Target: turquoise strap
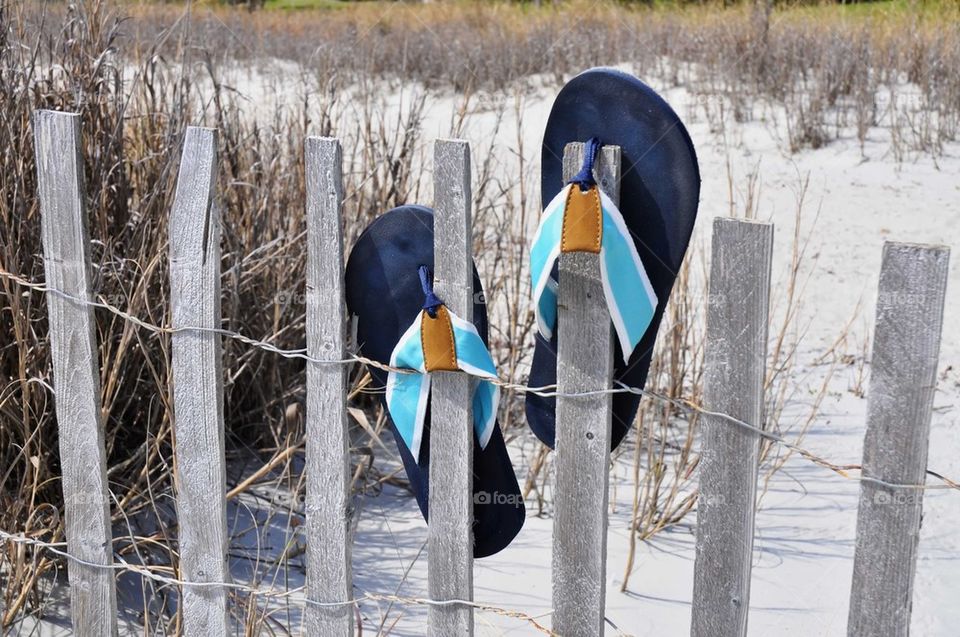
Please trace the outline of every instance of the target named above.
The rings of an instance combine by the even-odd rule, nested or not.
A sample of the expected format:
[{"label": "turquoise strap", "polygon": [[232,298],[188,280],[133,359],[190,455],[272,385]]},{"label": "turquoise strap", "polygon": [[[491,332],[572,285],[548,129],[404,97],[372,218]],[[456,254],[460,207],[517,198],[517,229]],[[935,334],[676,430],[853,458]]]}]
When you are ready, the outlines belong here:
[{"label": "turquoise strap", "polygon": [[[620,344],[625,364],[651,323],[658,304],[658,300],[641,261],[631,234],[619,210],[601,190],[602,232],[600,255],[600,269],[606,304]],[[557,320],[557,282],[551,275],[560,254],[560,249],[564,210],[570,188],[579,186],[574,182],[564,187],[547,206],[540,220],[530,251],[530,266],[535,314],[539,333],[548,340],[552,339]]]}]

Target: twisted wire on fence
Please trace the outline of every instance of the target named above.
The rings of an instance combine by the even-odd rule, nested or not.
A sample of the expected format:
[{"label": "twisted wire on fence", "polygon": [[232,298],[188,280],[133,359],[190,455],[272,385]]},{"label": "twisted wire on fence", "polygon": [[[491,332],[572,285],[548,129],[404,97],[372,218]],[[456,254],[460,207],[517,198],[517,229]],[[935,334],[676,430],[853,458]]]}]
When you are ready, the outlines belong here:
[{"label": "twisted wire on fence", "polygon": [[[500,378],[490,381],[505,390],[520,393],[529,393],[546,397],[582,397],[606,394],[631,393],[670,405],[689,414],[695,414],[718,418],[754,433],[800,455],[804,459],[829,470],[847,479],[876,484],[892,489],[921,490],[952,489],[960,491],[960,482],[928,468],[925,474],[940,480],[943,484],[899,484],[864,475],[851,475],[848,471],[863,471],[860,464],[839,464],[823,458],[775,433],[768,431],[727,414],[706,409],[692,400],[684,398],[674,398],[619,382],[617,387],[583,392],[563,393],[557,391],[555,385],[535,387]],[[394,367],[358,354],[339,360],[319,359],[308,355],[305,349],[290,350],[279,348],[268,342],[255,339],[234,331],[218,328],[185,327],[175,328],[156,325],[143,320],[103,301],[92,301],[71,295],[34,281],[29,280],[0,268],[0,275],[22,287],[45,293],[56,294],[73,302],[92,307],[104,309],[140,328],[159,334],[173,334],[179,332],[199,332],[214,333],[286,358],[299,359],[321,365],[361,363],[383,371],[410,374],[410,370]]]},{"label": "twisted wire on fence", "polygon": [[[280,599],[287,599],[305,591],[304,587],[281,590],[269,588],[260,588],[232,582],[208,582],[188,581],[156,573],[147,566],[131,564],[125,561],[119,563],[103,564],[84,560],[64,550],[65,542],[56,543],[46,542],[18,534],[11,534],[0,530],[0,540],[7,541],[44,550],[81,565],[96,569],[128,572],[165,585],[199,588],[220,588],[267,598]],[[366,601],[381,601],[414,605],[436,606],[462,605],[471,607],[477,610],[527,622],[537,630],[548,635],[555,635],[552,631],[539,623],[537,619],[550,613],[535,617],[522,612],[479,602],[460,599],[438,600],[425,598],[363,592],[361,595],[348,600],[336,602],[321,602],[308,599],[304,597],[299,599],[304,605],[325,608],[351,606]]]}]

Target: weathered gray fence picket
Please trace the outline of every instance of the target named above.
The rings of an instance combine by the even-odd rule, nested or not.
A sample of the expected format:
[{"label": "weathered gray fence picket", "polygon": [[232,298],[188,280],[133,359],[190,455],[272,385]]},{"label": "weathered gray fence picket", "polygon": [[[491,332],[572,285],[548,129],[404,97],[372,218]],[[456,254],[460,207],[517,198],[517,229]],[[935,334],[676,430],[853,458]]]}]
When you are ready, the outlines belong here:
[{"label": "weathered gray fence picket", "polygon": [[[950,252],[944,247],[886,244],[879,288],[848,631],[851,636],[908,634],[923,490],[905,485],[923,485]],[[184,635],[225,635],[230,628],[227,599],[227,548],[220,323],[220,215],[215,196],[217,135],[215,130],[188,127],[170,222],[170,251],[176,486]],[[73,114],[37,110],[34,122],[50,334],[68,548],[71,604],[74,632],[83,635],[115,635],[117,615],[110,520],[83,185],[79,117]],[[306,140],[307,294],[306,524],[308,541],[306,635],[353,635],[355,609],[352,604],[347,381],[343,268],[341,148],[338,140],[312,137]],[[603,634],[611,395],[558,396],[553,567],[553,629],[562,636]],[[700,486],[691,632],[695,637],[746,634],[760,434],[709,412],[703,416]],[[706,346],[704,402],[707,409],[761,428],[773,229],[769,224],[719,218],[714,224]],[[431,600],[428,632],[435,637],[473,633],[473,598],[472,391],[477,380],[458,373],[437,372],[432,380],[428,586]],[[572,254],[560,258],[558,388],[562,395],[609,388],[614,340],[603,298],[597,255]],[[469,146],[464,141],[440,141],[435,146],[435,289],[453,313],[471,321],[474,306]],[[620,153],[618,147],[603,147],[595,170],[600,186],[616,202],[619,198]],[[572,176],[582,163],[583,144],[570,144],[564,152],[564,178]]]},{"label": "weathered gray fence picket", "polygon": [[[215,195],[217,176],[217,134],[215,129],[188,127],[185,137],[175,195],[169,222],[169,267],[172,327],[172,357],[176,495],[181,578],[187,582],[210,583],[226,582],[230,578],[226,562],[228,537],[226,517],[222,353],[220,334],[209,330],[221,328],[220,261],[221,218]],[[186,586],[182,589],[183,631],[187,637],[225,635],[228,629],[227,594],[223,586]]]},{"label": "weathered gray fence picket", "polygon": [[852,637],[886,636],[896,637],[909,635],[913,587],[922,510],[923,490],[892,488],[868,479],[875,479],[898,485],[923,485],[927,466],[928,443],[939,354],[950,251],[944,247],[885,243],[880,274],[871,365],[867,422],[862,464],[865,481],[861,482],[854,564],[847,633]]},{"label": "weathered gray fence picket", "polygon": [[[760,434],[735,426],[724,418],[704,415],[701,421],[701,449],[691,635],[697,637],[746,635],[751,573],[756,489]],[[710,411],[727,414],[758,428],[763,424],[764,388],[773,225],[726,218],[714,220],[704,368],[704,407]]]},{"label": "weathered gray fence picket", "polygon": [[[52,291],[47,296],[50,341],[63,489],[66,538],[70,554],[89,564],[111,565],[113,558],[103,425],[101,415],[98,353],[91,302],[90,262],[80,134],[80,116],[44,110],[34,114],[34,130],[39,202],[42,216],[42,237],[46,286]],[[117,632],[115,577],[111,570],[71,561],[68,565],[73,628],[78,635],[111,635]]]},{"label": "weathered gray fence picket", "polygon": [[[555,513],[553,543],[553,630],[562,635],[603,635],[605,603],[606,550],[612,407],[612,394],[606,393],[586,396],[558,396],[556,411],[556,438]],[[613,335],[601,281],[599,255],[588,253],[561,254],[559,262],[557,388],[563,394],[610,389],[613,369]],[[593,172],[600,187],[615,203],[619,203],[620,147],[603,146]],[[562,173],[565,182],[577,173],[583,163],[584,143],[572,143],[565,148]]]},{"label": "weathered gray fence picket", "polygon": [[[311,137],[306,140],[305,154],[308,255],[306,282],[306,316],[307,362],[306,458],[307,599],[321,604],[308,605],[305,614],[305,635],[353,635],[354,614],[352,606],[343,603],[351,599],[351,540],[349,536],[350,502],[350,463],[347,412],[347,367],[341,363],[346,357],[346,340],[341,205],[343,198],[341,146],[337,139]],[[316,360],[331,361],[326,366]]]},{"label": "weathered gray fence picket", "polygon": [[[428,549],[428,587],[431,600],[473,600],[473,497],[472,493],[473,455],[472,391],[477,380],[461,372],[433,372],[431,381],[430,470]],[[473,321],[473,289],[470,150],[467,142],[458,140],[437,140],[434,151],[434,289],[450,311],[466,321]],[[428,631],[432,637],[473,634],[473,607],[454,603],[429,606]]]}]

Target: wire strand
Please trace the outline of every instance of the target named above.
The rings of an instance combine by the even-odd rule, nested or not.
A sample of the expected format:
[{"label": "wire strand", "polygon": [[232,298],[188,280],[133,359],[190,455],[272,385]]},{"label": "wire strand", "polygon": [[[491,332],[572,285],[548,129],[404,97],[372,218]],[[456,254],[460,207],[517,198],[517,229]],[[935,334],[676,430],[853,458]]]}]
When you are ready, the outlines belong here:
[{"label": "wire strand", "polygon": [[[544,397],[580,398],[611,394],[631,393],[670,405],[687,413],[719,419],[756,434],[796,453],[806,460],[827,469],[844,478],[873,484],[890,489],[919,490],[947,489],[960,491],[960,483],[938,472],[927,469],[924,474],[940,480],[943,484],[900,484],[863,474],[863,467],[858,464],[838,464],[821,457],[781,436],[728,414],[709,410],[689,399],[668,397],[642,388],[628,386],[618,381],[616,387],[580,392],[559,392],[555,385],[533,387],[500,378],[494,379],[483,378],[505,390],[522,394],[532,394]],[[101,300],[90,301],[24,278],[0,268],[0,276],[8,279],[23,287],[45,293],[53,294],[82,305],[104,309],[141,328],[159,334],[173,334],[183,332],[195,332],[215,334],[236,340],[246,345],[287,358],[294,358],[321,365],[361,363],[383,371],[406,374],[412,370],[394,367],[352,352],[347,358],[318,358],[309,356],[305,349],[291,350],[282,349],[268,342],[251,338],[237,332],[221,328],[187,327],[176,328],[154,325]],[[861,471],[861,475],[850,475],[851,470]]]},{"label": "wire strand", "polygon": [[131,564],[125,561],[104,564],[83,559],[70,553],[62,548],[66,543],[51,543],[27,537],[21,534],[11,534],[0,530],[0,539],[22,545],[26,545],[44,550],[86,567],[103,570],[129,572],[161,584],[190,588],[220,588],[267,598],[286,599],[293,598],[295,602],[301,602],[306,606],[312,606],[322,608],[334,608],[346,606],[354,606],[365,601],[386,601],[404,604],[434,606],[466,606],[482,612],[489,612],[502,616],[526,621],[539,631],[548,635],[556,634],[538,622],[535,617],[522,612],[501,607],[486,603],[460,599],[437,600],[426,598],[364,592],[360,595],[351,599],[337,602],[321,602],[305,598],[294,598],[296,594],[304,591],[304,587],[282,590],[270,588],[262,588],[231,582],[193,582],[158,574],[146,566]]}]

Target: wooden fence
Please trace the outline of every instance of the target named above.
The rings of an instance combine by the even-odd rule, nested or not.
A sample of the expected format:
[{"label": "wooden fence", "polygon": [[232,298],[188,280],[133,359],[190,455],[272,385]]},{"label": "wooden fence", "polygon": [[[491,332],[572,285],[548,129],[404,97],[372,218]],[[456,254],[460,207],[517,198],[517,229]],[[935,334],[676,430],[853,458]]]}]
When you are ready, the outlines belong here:
[{"label": "wooden fence", "polygon": [[[927,451],[949,258],[947,248],[887,243],[881,268],[848,630],[850,635],[904,635],[908,633]],[[743,636],[747,630],[759,446],[764,433],[763,402],[773,225],[727,218],[714,220],[707,331],[698,515],[691,635]],[[191,126],[186,132],[169,231],[173,348],[172,354],[183,633],[188,636],[225,635],[231,628],[226,587],[228,583],[220,318],[220,214],[216,197],[217,131]],[[118,627],[99,387],[78,115],[38,110],[34,122],[54,384],[59,427],[68,552],[73,628],[78,635],[110,635]],[[311,137],[306,141],[307,299],[306,495],[307,573],[305,635],[354,635],[346,385],[348,360],[343,274],[341,147],[336,139]],[[600,635],[604,628],[611,393],[612,356],[612,336],[602,299],[597,255],[561,256],[556,494],[553,554],[553,630],[562,636]],[[433,382],[428,552],[429,634],[439,637],[473,634],[472,551],[471,376],[439,372]],[[470,321],[472,308],[470,152],[466,141],[435,142],[435,286],[453,312]],[[599,184],[615,202],[619,194],[620,148],[604,147],[596,170]],[[568,146],[563,169],[568,176],[581,164],[582,144]]]}]

